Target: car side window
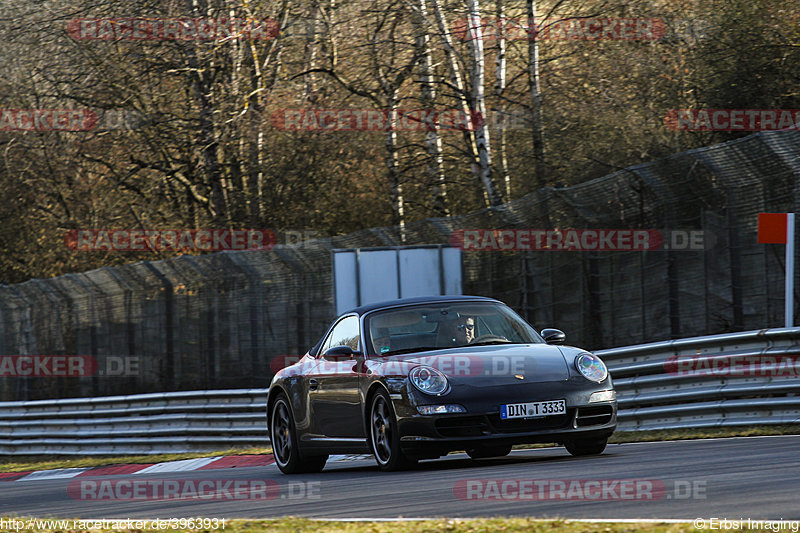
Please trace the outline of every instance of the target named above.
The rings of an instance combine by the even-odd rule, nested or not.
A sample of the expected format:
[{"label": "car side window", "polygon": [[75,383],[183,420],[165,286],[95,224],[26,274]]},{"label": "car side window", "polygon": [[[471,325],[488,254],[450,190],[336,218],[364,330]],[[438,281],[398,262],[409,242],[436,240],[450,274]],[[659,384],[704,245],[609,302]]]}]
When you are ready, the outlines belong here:
[{"label": "car side window", "polygon": [[355,351],[359,351],[360,332],[358,316],[350,316],[343,319],[335,325],[325,342],[320,352],[322,355],[327,349],[342,345],[348,346]]}]

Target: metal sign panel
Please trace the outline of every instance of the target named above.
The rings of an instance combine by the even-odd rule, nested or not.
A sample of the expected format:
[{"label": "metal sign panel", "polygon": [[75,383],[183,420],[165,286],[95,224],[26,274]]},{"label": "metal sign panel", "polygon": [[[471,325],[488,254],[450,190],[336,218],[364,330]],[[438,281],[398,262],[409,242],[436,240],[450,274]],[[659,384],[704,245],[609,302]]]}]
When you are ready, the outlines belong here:
[{"label": "metal sign panel", "polygon": [[461,250],[443,245],[349,249],[333,250],[334,295],[338,314],[357,306],[393,299],[422,296],[453,295],[462,295]]}]

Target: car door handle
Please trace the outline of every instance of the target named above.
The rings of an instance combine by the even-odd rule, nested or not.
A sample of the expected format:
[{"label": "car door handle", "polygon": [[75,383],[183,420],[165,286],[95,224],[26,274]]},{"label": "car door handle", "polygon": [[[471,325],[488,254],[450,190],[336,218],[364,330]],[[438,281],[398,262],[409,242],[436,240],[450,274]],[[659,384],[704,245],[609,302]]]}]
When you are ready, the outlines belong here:
[{"label": "car door handle", "polygon": [[312,390],[317,390],[319,387],[319,382],[315,379],[310,379],[309,382],[309,388]]}]

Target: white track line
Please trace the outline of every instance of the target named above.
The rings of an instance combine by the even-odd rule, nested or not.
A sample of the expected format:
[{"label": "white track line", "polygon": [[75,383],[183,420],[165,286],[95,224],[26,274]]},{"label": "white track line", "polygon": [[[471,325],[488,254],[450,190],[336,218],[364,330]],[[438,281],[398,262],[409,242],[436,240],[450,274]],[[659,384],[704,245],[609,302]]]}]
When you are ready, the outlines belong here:
[{"label": "white track line", "polygon": [[178,472],[192,471],[218,460],[222,457],[213,457],[211,458],[201,458],[167,462],[156,464],[133,473],[135,475],[155,473]]},{"label": "white track line", "polygon": [[90,469],[88,468],[67,468],[65,469],[61,469],[36,471],[29,474],[16,480],[17,482],[22,481],[40,480],[61,479],[65,479],[74,477]]}]

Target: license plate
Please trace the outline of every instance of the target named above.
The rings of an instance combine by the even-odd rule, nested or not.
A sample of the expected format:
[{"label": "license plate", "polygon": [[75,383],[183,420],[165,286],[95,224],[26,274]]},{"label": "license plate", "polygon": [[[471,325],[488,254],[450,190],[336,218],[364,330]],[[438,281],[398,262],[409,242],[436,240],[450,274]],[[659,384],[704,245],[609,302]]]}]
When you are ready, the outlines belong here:
[{"label": "license plate", "polygon": [[566,413],[566,409],[565,400],[555,400],[553,401],[534,402],[511,404],[501,405],[501,419],[541,417]]}]

